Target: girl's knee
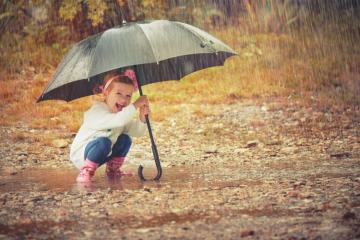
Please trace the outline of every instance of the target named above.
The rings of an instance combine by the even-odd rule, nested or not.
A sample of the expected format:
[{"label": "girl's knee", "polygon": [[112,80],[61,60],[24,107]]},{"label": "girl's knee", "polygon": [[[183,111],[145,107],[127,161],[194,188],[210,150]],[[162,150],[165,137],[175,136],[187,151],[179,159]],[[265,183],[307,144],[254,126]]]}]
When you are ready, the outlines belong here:
[{"label": "girl's knee", "polygon": [[105,137],[101,137],[97,139],[98,145],[97,143],[97,147],[101,149],[106,152],[110,152],[111,148],[111,140],[109,138]]},{"label": "girl's knee", "polygon": [[122,134],[118,137],[120,137],[120,142],[121,142],[126,145],[129,146],[131,146],[132,142],[132,140],[130,136],[126,134]]},{"label": "girl's knee", "polygon": [[100,137],[95,139],[89,143],[88,144],[85,149],[84,155],[84,159],[88,159],[96,163],[101,164],[105,161],[106,157],[109,153],[111,150],[111,140],[105,137]]},{"label": "girl's knee", "polygon": [[118,156],[125,157],[127,154],[131,146],[132,142],[132,140],[130,136],[126,134],[121,134],[118,138],[116,142],[113,147],[112,152],[112,156]]}]

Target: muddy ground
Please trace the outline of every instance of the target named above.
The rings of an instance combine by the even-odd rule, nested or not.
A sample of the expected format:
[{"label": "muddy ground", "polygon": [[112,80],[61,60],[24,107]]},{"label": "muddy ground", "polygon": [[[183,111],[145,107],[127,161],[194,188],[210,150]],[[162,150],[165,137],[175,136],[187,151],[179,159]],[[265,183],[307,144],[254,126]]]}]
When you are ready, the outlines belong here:
[{"label": "muddy ground", "polygon": [[[1,126],[0,163],[1,167],[0,198],[0,239],[240,239],[360,239],[360,111],[356,108],[319,108],[314,105],[300,106],[294,101],[284,101],[280,99],[265,100],[247,100],[231,105],[221,105],[203,106],[202,111],[192,112],[192,105],[181,105],[183,110],[161,122],[153,123],[155,137],[163,166],[163,176],[160,182],[140,182],[137,177],[123,178],[118,182],[108,181],[104,176],[104,171],[100,168],[91,186],[76,185],[75,180],[77,171],[68,160],[70,143],[74,135],[60,128],[51,131],[30,128],[20,122],[13,126]],[[138,162],[145,164],[147,178],[155,175],[148,135],[135,140],[125,168],[136,172]],[[59,138],[50,144],[41,142],[35,135],[51,134]]]}]

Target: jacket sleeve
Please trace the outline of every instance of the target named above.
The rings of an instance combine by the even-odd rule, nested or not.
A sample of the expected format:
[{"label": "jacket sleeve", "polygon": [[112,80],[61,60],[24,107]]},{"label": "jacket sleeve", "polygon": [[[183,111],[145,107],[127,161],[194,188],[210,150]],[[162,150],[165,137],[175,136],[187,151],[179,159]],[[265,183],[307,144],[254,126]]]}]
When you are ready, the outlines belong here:
[{"label": "jacket sleeve", "polygon": [[91,109],[84,114],[84,126],[91,129],[99,130],[110,129],[120,127],[124,127],[131,122],[136,111],[135,105],[131,104],[126,107],[122,109],[122,111],[115,113],[110,112],[102,106],[98,105],[93,106]]},{"label": "jacket sleeve", "polygon": [[144,135],[146,128],[146,123],[141,122],[138,118],[138,120],[134,120],[134,119],[126,125],[124,131],[124,133],[129,135],[130,136],[135,137],[139,137]]}]

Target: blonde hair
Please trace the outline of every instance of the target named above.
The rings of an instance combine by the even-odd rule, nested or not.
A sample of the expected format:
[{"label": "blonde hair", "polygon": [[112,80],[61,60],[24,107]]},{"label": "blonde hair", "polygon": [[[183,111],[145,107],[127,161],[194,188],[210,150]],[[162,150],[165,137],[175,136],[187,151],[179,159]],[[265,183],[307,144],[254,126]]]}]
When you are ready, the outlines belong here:
[{"label": "blonde hair", "polygon": [[104,78],[103,85],[102,83],[103,91],[104,91],[107,89],[111,90],[111,88],[114,82],[124,83],[126,84],[133,85],[133,80],[132,80],[127,76],[120,74],[116,71],[112,71],[112,72],[107,73]]}]

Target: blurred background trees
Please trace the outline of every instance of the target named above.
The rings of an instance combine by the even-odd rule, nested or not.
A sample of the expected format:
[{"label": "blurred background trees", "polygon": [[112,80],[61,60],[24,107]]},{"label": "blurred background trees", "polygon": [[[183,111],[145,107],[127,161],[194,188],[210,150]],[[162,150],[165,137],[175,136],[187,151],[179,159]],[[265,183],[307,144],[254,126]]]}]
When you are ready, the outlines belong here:
[{"label": "blurred background trees", "polygon": [[298,27],[306,22],[306,18],[312,15],[326,14],[329,19],[334,18],[336,19],[342,10],[355,11],[359,13],[360,0],[330,0],[326,1],[318,0],[199,0],[195,1],[181,0],[59,0],[55,1],[45,0],[1,0],[0,5],[0,32],[2,37],[5,32],[23,35],[31,35],[42,38],[46,43],[50,44],[64,38],[78,40],[117,25],[121,25],[124,20],[128,22],[149,19],[166,19],[183,21],[207,29],[213,27],[220,27],[245,21],[246,26],[239,26],[249,28],[253,31],[278,32],[287,30],[294,26]]},{"label": "blurred background trees", "polygon": [[[344,91],[353,91],[351,99],[357,96],[360,88],[360,81],[340,80],[344,72],[359,72],[360,8],[360,0],[195,0],[36,0],[0,0],[0,81],[10,74],[17,74],[27,70],[52,73],[70,47],[76,42],[88,36],[127,22],[157,19],[165,19],[181,21],[197,26],[214,34],[239,52],[242,59],[234,60],[234,64],[239,66],[231,68],[229,76],[238,77],[244,84],[239,86],[237,91],[243,91],[244,87],[254,86],[254,76],[265,82],[271,89],[275,86],[279,89],[286,87],[313,90],[328,84],[334,89],[347,85]],[[244,93],[235,92],[232,96],[239,96]],[[360,103],[360,97],[356,101]]]}]

